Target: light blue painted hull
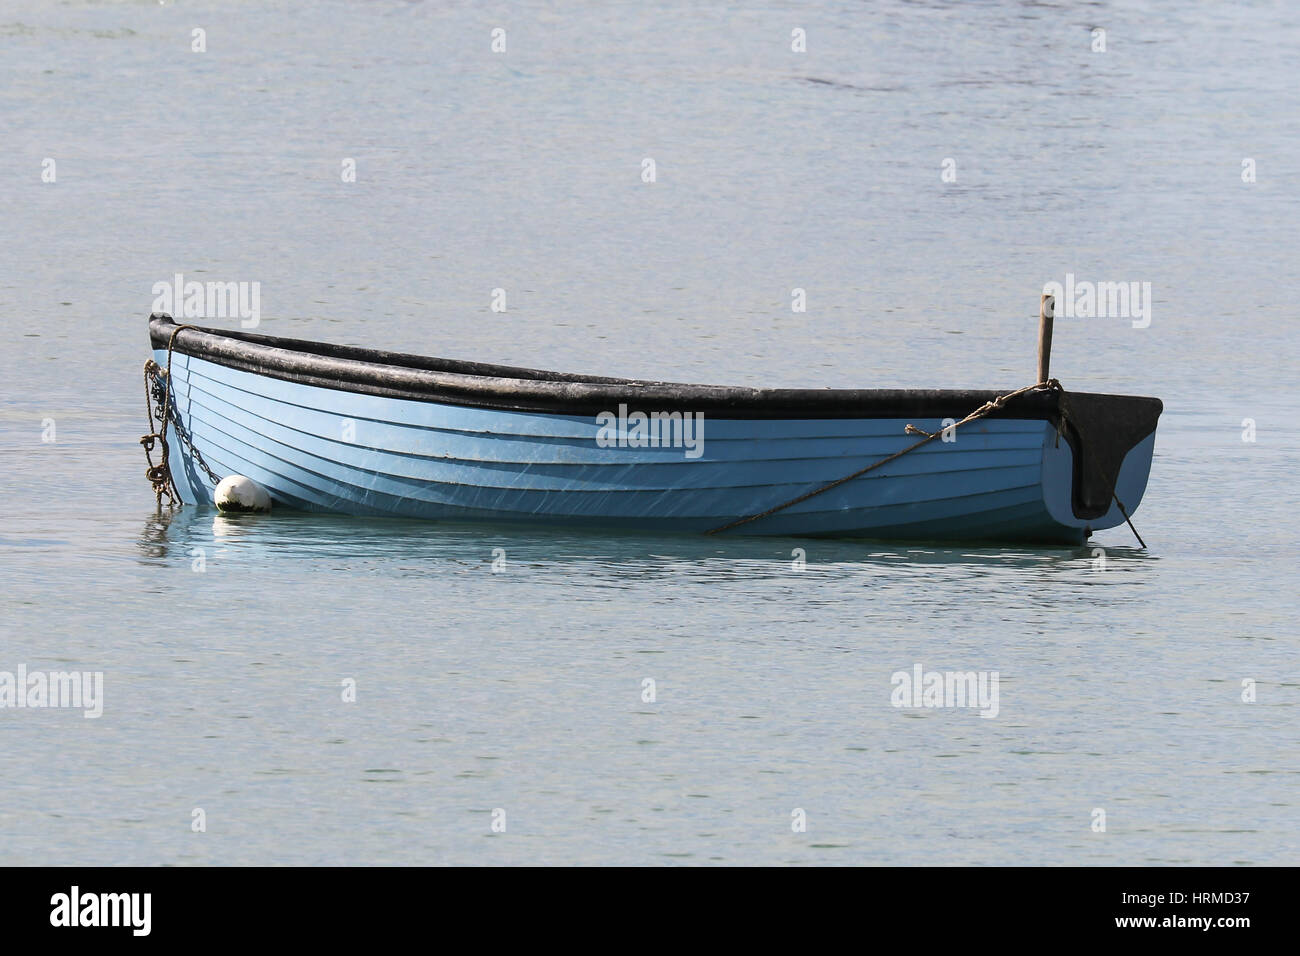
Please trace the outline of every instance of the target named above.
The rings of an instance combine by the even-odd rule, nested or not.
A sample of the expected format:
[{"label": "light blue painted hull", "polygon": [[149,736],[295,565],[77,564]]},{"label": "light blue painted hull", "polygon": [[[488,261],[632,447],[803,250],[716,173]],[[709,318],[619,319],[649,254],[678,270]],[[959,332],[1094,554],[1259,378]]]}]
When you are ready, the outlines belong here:
[{"label": "light blue painted hull", "polygon": [[[621,530],[701,532],[762,511],[865,467],[915,442],[906,425],[939,431],[943,422],[913,418],[757,419],[707,418],[701,457],[687,458],[682,448],[599,447],[594,417],[507,411],[386,397],[281,380],[177,353],[171,359],[176,410],[203,458],[218,475],[243,474],[265,487],[278,506],[315,511],[443,520],[502,521]],[[988,540],[1081,543],[1089,531],[1116,526],[1125,520],[1117,506],[1095,520],[1076,520],[1071,509],[1071,449],[1045,420],[982,419],[962,427],[952,443],[936,441],[843,486],[726,533],[926,540]],[[212,502],[212,484],[172,429],[170,435],[174,481],[187,504]],[[1132,513],[1145,491],[1155,432],[1129,450],[1116,483],[1116,494]],[[167,352],[158,349],[154,359],[165,367]]]}]

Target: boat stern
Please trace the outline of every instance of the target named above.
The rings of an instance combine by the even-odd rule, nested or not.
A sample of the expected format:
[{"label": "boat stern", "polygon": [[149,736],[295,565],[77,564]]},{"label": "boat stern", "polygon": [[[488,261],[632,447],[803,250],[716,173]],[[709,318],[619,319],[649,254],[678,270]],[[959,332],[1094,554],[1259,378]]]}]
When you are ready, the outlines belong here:
[{"label": "boat stern", "polygon": [[1045,506],[1053,521],[1068,529],[1074,529],[1081,544],[1092,532],[1122,525],[1137,509],[1145,492],[1153,457],[1157,422],[1164,406],[1159,399],[1148,397],[1069,393],[1062,404],[1062,417],[1044,445],[1042,486]]}]

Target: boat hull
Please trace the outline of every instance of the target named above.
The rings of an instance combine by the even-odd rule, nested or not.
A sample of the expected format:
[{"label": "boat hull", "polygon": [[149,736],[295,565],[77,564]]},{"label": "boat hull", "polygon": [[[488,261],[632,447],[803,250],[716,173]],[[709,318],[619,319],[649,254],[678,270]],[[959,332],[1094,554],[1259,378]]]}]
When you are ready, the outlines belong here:
[{"label": "boat hull", "polygon": [[[278,508],[449,521],[484,521],[594,528],[606,531],[705,532],[768,509],[867,467],[917,442],[907,425],[938,432],[945,419],[902,416],[775,417],[708,415],[696,458],[681,447],[605,447],[599,442],[602,426],[592,414],[563,414],[392,397],[271,376],[176,351],[171,356],[174,413],[212,472],[248,476],[268,491]],[[969,540],[1078,544],[1092,531],[1121,524],[1125,516],[1116,504],[1090,517],[1077,517],[1075,452],[1052,421],[1040,417],[986,417],[962,426],[949,441],[934,441],[840,486],[725,532],[729,534],[855,537],[903,540]],[[214,483],[173,426],[169,431],[173,481],[186,504],[211,504]],[[1123,453],[1113,491],[1131,514],[1145,491],[1154,443],[1153,429]],[[167,349],[155,347],[155,361],[167,367]]]}]

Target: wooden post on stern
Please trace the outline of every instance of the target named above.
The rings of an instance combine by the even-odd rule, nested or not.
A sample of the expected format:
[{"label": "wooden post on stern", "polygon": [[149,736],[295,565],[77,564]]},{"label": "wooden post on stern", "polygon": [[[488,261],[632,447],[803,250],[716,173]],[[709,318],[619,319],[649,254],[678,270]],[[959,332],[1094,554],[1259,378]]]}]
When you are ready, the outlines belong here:
[{"label": "wooden post on stern", "polygon": [[1045,293],[1041,295],[1040,308],[1040,316],[1038,342],[1037,382],[1041,383],[1048,380],[1054,316],[1054,296]]}]

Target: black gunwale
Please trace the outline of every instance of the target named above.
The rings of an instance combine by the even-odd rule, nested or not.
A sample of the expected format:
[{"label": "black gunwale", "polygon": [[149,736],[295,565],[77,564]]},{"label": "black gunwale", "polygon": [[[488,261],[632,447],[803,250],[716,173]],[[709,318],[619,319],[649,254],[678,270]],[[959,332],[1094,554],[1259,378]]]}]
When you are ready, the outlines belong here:
[{"label": "black gunwale", "polygon": [[[620,403],[645,411],[690,411],[732,418],[876,418],[880,417],[961,418],[1005,391],[949,389],[767,389],[626,379],[555,372],[430,357],[256,334],[244,331],[191,327],[176,333],[174,348],[177,352],[230,367],[293,382],[381,396],[476,407],[567,415],[587,415],[616,410]],[[1045,390],[1020,396],[989,417],[1057,420],[1060,394]],[[169,315],[153,314],[149,323],[152,346],[165,350],[177,325]]]}]

